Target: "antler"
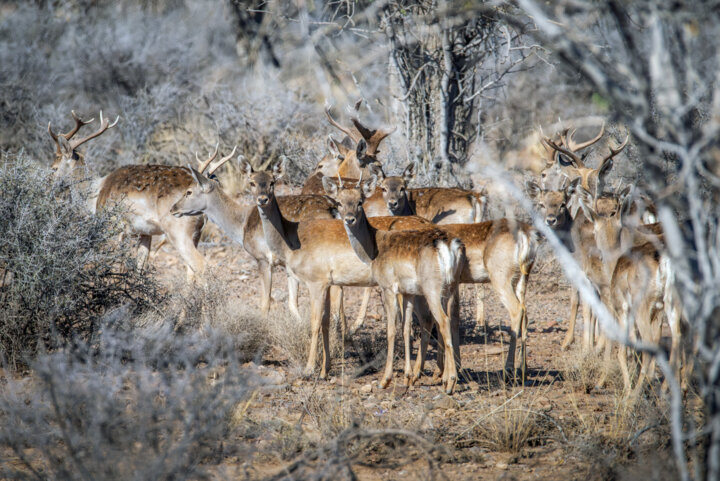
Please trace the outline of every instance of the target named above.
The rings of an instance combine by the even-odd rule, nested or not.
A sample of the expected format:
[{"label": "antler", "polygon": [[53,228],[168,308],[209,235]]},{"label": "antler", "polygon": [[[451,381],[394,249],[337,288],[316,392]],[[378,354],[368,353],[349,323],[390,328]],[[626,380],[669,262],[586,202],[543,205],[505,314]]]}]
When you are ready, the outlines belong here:
[{"label": "antler", "polygon": [[556,151],[564,154],[568,156],[575,165],[575,167],[581,167],[584,165],[582,159],[573,152],[558,145],[555,142],[548,138],[543,139],[544,143]]},{"label": "antler", "polygon": [[208,176],[213,174],[218,168],[231,159],[234,155],[237,149],[237,145],[235,145],[232,151],[228,156],[224,157],[221,158],[214,166],[210,168],[208,172]]},{"label": "antler", "polygon": [[610,148],[610,153],[608,156],[604,157],[600,163],[600,165],[603,165],[608,161],[613,158],[623,150],[627,146],[629,139],[629,133],[628,131],[626,138],[623,142],[618,148],[614,150],[614,149]]},{"label": "antler", "polygon": [[[71,114],[75,122],[75,126],[68,132],[64,134],[59,133],[68,140],[69,140],[77,133],[82,126],[90,123],[94,121],[94,118],[87,121],[85,121],[78,117],[74,110],[71,110]],[[59,156],[61,152],[57,134],[52,130],[50,121],[48,124],[48,131],[51,137],[56,144],[57,153]]]},{"label": "antler", "polygon": [[325,109],[326,115],[331,125],[335,127],[345,134],[356,143],[362,138],[350,129],[343,127],[333,119],[330,113],[330,106],[326,104]]},{"label": "antler", "polygon": [[363,125],[356,117],[352,117],[351,120],[358,131],[366,141],[368,145],[367,154],[372,155],[377,154],[379,145],[382,140],[394,132],[397,128],[397,126],[391,129],[371,129]]},{"label": "antler", "polygon": [[107,119],[103,119],[102,111],[100,111],[100,129],[92,134],[84,138],[70,142],[70,146],[73,150],[75,149],[84,143],[100,135],[110,128],[115,126],[119,120],[119,115],[116,119],[111,125]]},{"label": "antler", "polygon": [[605,123],[603,122],[601,126],[600,132],[593,138],[585,142],[580,143],[576,143],[573,139],[576,129],[575,129],[567,136],[565,140],[565,144],[570,151],[576,152],[589,146],[592,145],[600,140],[604,134]]},{"label": "antler", "polygon": [[203,173],[210,163],[217,157],[219,146],[219,140],[216,144],[214,151],[208,159],[204,161],[200,160],[197,151],[195,154],[196,160],[198,163],[198,172]]}]

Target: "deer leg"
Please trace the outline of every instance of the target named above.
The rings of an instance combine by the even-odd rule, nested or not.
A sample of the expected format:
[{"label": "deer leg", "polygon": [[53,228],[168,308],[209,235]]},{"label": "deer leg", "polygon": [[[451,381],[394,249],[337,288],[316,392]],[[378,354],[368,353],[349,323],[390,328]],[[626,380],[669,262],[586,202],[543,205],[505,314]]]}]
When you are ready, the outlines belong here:
[{"label": "deer leg", "polygon": [[507,310],[510,316],[510,337],[508,345],[508,352],[504,369],[504,376],[506,380],[511,377],[516,381],[515,364],[515,352],[517,345],[518,336],[522,336],[522,324],[524,313],[523,307],[517,298],[514,290],[509,282],[503,282],[499,286],[500,282],[493,282],[493,286],[498,294],[503,304]]},{"label": "deer leg", "polygon": [[164,229],[169,240],[177,250],[188,268],[188,273],[187,277],[189,282],[200,276],[204,273],[205,265],[205,260],[203,256],[196,247],[199,241],[199,231],[191,231],[187,225],[180,233],[176,233],[171,229]]},{"label": "deer leg", "polygon": [[403,302],[404,302],[402,318],[403,324],[403,338],[405,350],[405,363],[404,368],[405,384],[409,386],[412,382],[411,349],[412,351],[412,324],[415,300],[416,296],[404,296]]},{"label": "deer leg", "polygon": [[574,334],[578,310],[579,299],[579,295],[577,289],[573,289],[571,295],[571,301],[570,299],[571,309],[570,316],[568,322],[568,329],[565,337],[561,347],[562,350],[567,350],[574,341]]},{"label": "deer leg", "polygon": [[[291,314],[298,322],[302,322],[302,317],[299,311],[298,306],[298,301],[299,281],[290,274],[290,272],[287,272],[288,292],[288,304],[289,310]],[[269,298],[268,300],[268,309],[269,307]],[[265,311],[264,314],[268,314]]]},{"label": "deer leg", "polygon": [[[262,317],[267,317],[269,312],[271,300],[272,276],[272,267],[269,261],[265,259],[257,261],[262,290],[260,301]],[[288,279],[290,279],[291,275],[288,275]]]},{"label": "deer leg", "polygon": [[322,312],[328,296],[328,286],[314,283],[308,284],[310,303],[310,313],[311,335],[310,349],[307,363],[304,372],[304,377],[311,377],[314,371],[317,355],[318,339],[321,333],[323,315],[327,313]]},{"label": "deer leg", "polygon": [[399,300],[395,293],[390,289],[384,289],[383,298],[385,308],[387,327],[387,353],[386,364],[383,377],[380,384],[382,388],[386,388],[391,383],[393,372],[394,350],[396,332],[396,324]]},{"label": "deer leg", "polygon": [[433,316],[438,327],[439,332],[442,336],[444,345],[444,368],[442,377],[446,394],[452,394],[454,390],[458,375],[455,360],[452,328],[450,318],[443,308],[440,295],[425,295],[428,302],[428,306]]},{"label": "deer leg", "polygon": [[[329,374],[331,362],[331,358],[329,340],[329,330],[331,310],[331,300],[327,288],[323,304],[321,304],[322,308],[321,329],[322,333],[323,349],[323,363],[321,369],[320,377],[323,379],[327,379]],[[342,289],[340,289],[340,300],[342,300]]]},{"label": "deer leg", "polygon": [[582,309],[583,313],[584,326],[584,330],[583,347],[586,352],[594,348],[594,343],[595,325],[596,321],[594,315],[593,315],[589,305],[583,301]]},{"label": "deer leg", "polygon": [[454,349],[453,354],[454,360],[458,373],[461,372],[460,341],[460,334],[459,330],[460,324],[460,301],[459,286],[456,286],[453,290],[449,297],[448,295],[446,312],[449,313],[452,336],[452,341]]},{"label": "deer leg", "polygon": [[432,328],[433,322],[430,316],[425,299],[421,296],[415,296],[415,302],[414,309],[419,321],[421,333],[420,344],[416,359],[415,365],[413,369],[413,375],[411,381],[411,385],[415,383],[420,377],[424,368],[424,364],[427,352],[427,349]]},{"label": "deer leg", "polygon": [[363,326],[367,311],[370,297],[372,291],[372,287],[365,287],[364,289],[362,301],[358,314],[351,328],[350,327],[349,335],[351,336],[359,329]]},{"label": "deer leg", "polygon": [[484,288],[481,284],[474,284],[475,291],[476,307],[476,314],[475,318],[476,322],[476,326],[482,325],[485,332],[487,332],[488,327],[487,320],[485,317],[484,302],[485,293]]},{"label": "deer leg", "polygon": [[140,235],[138,244],[137,267],[138,271],[142,272],[149,256],[151,247],[152,239],[152,235]]},{"label": "deer leg", "polygon": [[338,335],[341,340],[344,333],[347,337],[347,324],[344,312],[343,293],[343,287],[334,285],[330,287],[330,312],[332,313],[332,317],[336,325]]}]

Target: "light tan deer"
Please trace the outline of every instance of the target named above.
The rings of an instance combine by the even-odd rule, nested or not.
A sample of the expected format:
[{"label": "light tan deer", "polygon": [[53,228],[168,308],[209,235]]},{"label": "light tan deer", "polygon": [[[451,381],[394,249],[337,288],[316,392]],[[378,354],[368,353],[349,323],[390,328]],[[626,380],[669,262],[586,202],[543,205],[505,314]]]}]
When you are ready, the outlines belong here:
[{"label": "light tan deer", "polygon": [[[165,235],[177,250],[188,268],[188,279],[203,273],[205,265],[203,255],[196,249],[204,222],[203,217],[178,219],[169,214],[171,205],[184,194],[187,187],[194,182],[187,170],[181,167],[158,165],[130,165],[117,169],[106,176],[91,180],[88,195],[88,208],[94,213],[109,202],[121,202],[126,210],[126,221],[131,234],[139,236],[140,250],[137,263],[142,268],[148,256],[153,235]],[[77,149],[86,142],[97,137],[117,124],[118,118],[112,124],[100,114],[100,126],[97,131],[81,139],[72,139],[82,126],[92,122],[82,120],[73,110],[72,114],[76,126],[66,134],[56,134],[49,123],[48,131],[56,144],[56,153],[53,168],[58,177],[70,175],[79,179],[84,176],[85,158]],[[223,159],[213,170],[228,159]]]},{"label": "light tan deer", "polygon": [[[524,383],[526,368],[527,317],[525,306],[525,296],[528,277],[534,263],[539,241],[538,233],[527,224],[503,219],[469,224],[444,224],[434,226],[452,238],[459,238],[465,246],[465,255],[462,259],[459,282],[476,284],[489,282],[510,314],[510,337],[509,350],[505,365],[506,373],[514,372],[517,339],[520,338],[521,375]],[[342,188],[331,178],[325,179],[327,193],[338,202],[338,210],[348,224],[348,220],[365,218],[362,200],[372,194],[376,179],[373,175],[361,188]],[[366,244],[375,232],[366,227],[367,223],[350,224],[346,229],[353,245]],[[422,329],[423,336],[414,371],[409,382],[414,382],[420,375],[427,345],[427,329]],[[406,359],[406,369],[409,370],[410,336],[408,321],[405,325]],[[453,345],[458,345],[459,339],[453,341]]]},{"label": "light tan deer", "polygon": [[[681,306],[679,297],[674,286],[674,274],[668,258],[651,241],[632,248],[629,252],[618,259],[611,279],[610,306],[622,327],[626,328],[626,332],[633,340],[639,335],[641,340],[654,346],[659,346],[662,333],[662,322],[664,317],[670,326],[672,342],[670,356],[670,363],[674,370],[676,377],[685,388],[689,368],[683,358],[682,347]],[[627,363],[627,354],[624,346],[619,346],[618,356],[626,392],[636,398],[644,387],[645,379],[653,376],[655,369],[655,357],[646,351],[642,352],[641,369],[633,390],[631,378]],[[682,363],[684,372],[682,378],[680,372]]]},{"label": "light tan deer", "polygon": [[[583,159],[577,154],[582,150],[597,143],[603,136],[605,127],[603,123],[598,134],[594,137],[584,142],[575,142],[574,137],[576,130],[565,129],[554,138],[546,137],[541,138],[541,144],[544,149],[545,168],[540,173],[540,186],[545,189],[558,189],[560,177],[572,180],[578,177],[585,180],[582,184],[586,189],[590,190],[591,177],[596,178],[598,174],[592,174],[585,165]],[[561,152],[558,148],[566,151],[570,154],[563,153],[566,157],[560,157]],[[602,173],[604,174],[609,170],[609,165],[607,170]]]},{"label": "light tan deer", "polygon": [[[218,183],[205,178],[202,174],[202,169],[198,171],[188,167],[188,171],[194,180],[193,185],[186,190],[185,195],[172,206],[171,212],[175,217],[192,216],[204,214],[234,241],[239,243],[256,262],[261,282],[260,308],[263,315],[267,316],[270,308],[272,285],[272,267],[277,266],[284,266],[284,262],[270,250],[266,242],[259,213],[255,205],[239,203],[221,189]],[[284,216],[294,221],[310,219],[333,219],[335,215],[335,206],[324,196],[306,195],[277,196],[277,201]],[[301,319],[297,303],[298,284],[296,279],[288,274],[288,303],[290,311],[297,320]],[[331,293],[334,316],[345,326],[342,302],[342,289],[334,288]],[[249,189],[256,188],[255,179],[249,178]]]},{"label": "light tan deer", "polygon": [[[261,216],[267,242],[271,250],[284,260],[289,271],[308,286],[310,292],[312,337],[306,373],[311,373],[315,362],[318,339],[322,330],[324,361],[320,376],[326,377],[330,366],[328,338],[327,305],[327,292],[330,285],[353,286],[376,286],[376,279],[390,280],[372,271],[376,269],[389,269],[399,276],[396,282],[381,286],[389,290],[385,300],[386,313],[389,324],[395,322],[398,294],[424,295],[443,333],[450,358],[446,358],[444,381],[446,391],[451,393],[458,378],[454,360],[449,318],[441,299],[453,289],[454,258],[450,253],[458,251],[444,233],[432,230],[385,232],[403,225],[409,227],[426,225],[424,219],[387,217],[370,219],[370,225],[378,229],[383,240],[380,244],[388,247],[369,253],[383,257],[370,264],[362,262],[348,239],[343,222],[335,220],[314,220],[294,223],[283,217],[274,194],[274,183],[284,172],[283,164],[277,165],[272,173],[254,172],[248,164],[244,167],[251,172],[256,183],[255,196]],[[390,360],[390,369],[385,371],[381,385],[386,388],[392,377],[392,364]]]},{"label": "light tan deer", "polygon": [[[417,168],[417,162],[408,165],[404,170],[401,176],[387,176],[379,169],[374,169],[374,173],[378,178],[378,188],[371,196],[366,199],[363,206],[367,216],[384,215],[416,215],[437,224],[473,223],[482,221],[487,199],[484,193],[478,193],[458,188],[429,187],[425,188],[408,188],[408,184],[415,179]],[[476,291],[476,323],[485,325],[484,306],[481,292],[479,287]],[[359,316],[351,329],[356,330],[363,326],[364,316]],[[381,212],[377,205],[379,200],[387,214]]]}]

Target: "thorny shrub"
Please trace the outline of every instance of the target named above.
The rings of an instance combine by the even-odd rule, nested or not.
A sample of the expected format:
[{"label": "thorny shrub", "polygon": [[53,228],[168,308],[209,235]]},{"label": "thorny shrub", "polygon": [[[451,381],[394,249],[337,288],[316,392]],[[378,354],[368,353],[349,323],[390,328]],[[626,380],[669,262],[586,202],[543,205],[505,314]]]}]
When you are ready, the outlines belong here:
[{"label": "thorny shrub", "polygon": [[117,242],[122,226],[117,221],[119,210],[111,208],[96,215],[90,214],[82,204],[82,198],[68,195],[68,190],[54,183],[50,171],[30,161],[23,155],[4,155],[0,162],[0,211],[4,214],[0,226],[0,348],[5,361],[14,366],[21,364],[26,356],[32,356],[38,349],[55,347],[77,337],[89,339],[96,330],[98,319],[111,308],[126,304],[137,312],[162,298],[152,277],[137,271],[129,242]]},{"label": "thorny shrub", "polygon": [[208,476],[208,469],[219,464],[226,456],[243,454],[243,443],[228,442],[234,428],[230,420],[234,410],[262,383],[239,364],[234,348],[223,332],[210,331],[175,336],[170,325],[141,329],[127,329],[123,320],[127,318],[127,312],[122,312],[106,323],[92,344],[80,342],[49,354],[41,354],[32,362],[32,376],[7,379],[0,395],[0,474],[3,478],[88,480],[142,479],[165,480],[200,479]]}]

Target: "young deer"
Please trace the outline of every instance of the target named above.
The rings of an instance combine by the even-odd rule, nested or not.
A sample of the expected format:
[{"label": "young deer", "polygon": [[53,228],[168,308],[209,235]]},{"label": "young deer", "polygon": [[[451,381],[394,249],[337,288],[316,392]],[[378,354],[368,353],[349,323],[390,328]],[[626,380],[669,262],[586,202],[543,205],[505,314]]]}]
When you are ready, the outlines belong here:
[{"label": "young deer", "polygon": [[[527,224],[503,219],[469,224],[444,224],[434,226],[452,238],[460,239],[465,247],[465,255],[461,260],[459,282],[476,284],[489,282],[510,314],[511,323],[509,351],[505,366],[507,372],[514,371],[517,338],[521,338],[521,373],[524,382],[526,369],[527,317],[525,306],[525,296],[528,276],[534,262],[539,240],[537,232]],[[338,211],[345,217],[365,219],[362,200],[372,194],[376,180],[374,176],[362,185],[362,189],[340,188],[333,179],[325,178],[326,190],[338,203]],[[373,231],[360,224],[347,229],[352,242],[362,244],[361,239],[372,238]],[[411,382],[415,381],[420,374],[427,344],[427,331],[422,329],[421,348]],[[405,324],[406,356],[409,356],[409,324]],[[457,345],[459,340],[455,340],[452,345]],[[406,357],[406,367],[410,359]]]},{"label": "young deer", "polygon": [[[159,165],[130,165],[118,169],[106,176],[94,179],[90,183],[88,198],[88,207],[93,213],[110,201],[121,202],[127,209],[126,220],[131,233],[139,236],[140,251],[137,264],[142,268],[148,256],[153,235],[165,235],[178,251],[188,269],[188,278],[201,274],[204,270],[204,258],[196,248],[204,222],[203,217],[178,219],[169,214],[172,205],[194,181],[185,168]],[[117,124],[118,118],[111,124],[100,115],[100,128],[95,132],[82,139],[72,139],[82,126],[92,122],[81,120],[73,110],[72,114],[76,126],[66,134],[56,134],[48,124],[48,131],[56,145],[56,152],[53,168],[58,177],[72,175],[79,179],[84,174],[85,158],[77,149],[80,145],[100,135]],[[212,170],[216,168],[230,157],[221,160]]]},{"label": "young deer", "polygon": [[[176,217],[205,215],[233,240],[239,243],[257,263],[262,288],[260,307],[263,315],[267,316],[270,308],[272,284],[272,267],[284,264],[282,260],[273,254],[267,245],[259,213],[255,205],[238,203],[222,190],[217,182],[205,178],[202,173],[188,167],[188,171],[194,180],[193,185],[186,190],[185,195],[174,204],[169,212]],[[311,219],[335,219],[335,207],[326,197],[310,195],[278,196],[277,201],[284,216],[295,221]],[[294,317],[301,319],[297,304],[298,285],[296,280],[288,274],[288,300],[289,308]],[[342,308],[342,290],[332,289],[333,311],[340,322],[345,323]],[[254,181],[250,179],[251,189]]]},{"label": "young deer", "polygon": [[[286,267],[291,274],[306,284],[310,292],[311,310],[311,342],[309,358],[306,367],[306,375],[312,373],[317,353],[318,341],[322,330],[324,360],[321,370],[321,377],[326,378],[330,367],[328,329],[327,294],[329,286],[375,286],[370,265],[363,263],[353,250],[341,221],[337,220],[313,220],[294,222],[283,216],[274,193],[275,182],[284,174],[284,164],[278,164],[271,173],[254,171],[248,163],[243,163],[243,169],[251,176],[253,192],[260,214],[266,240],[271,251],[285,262]],[[384,230],[392,229],[415,228],[426,225],[427,221],[414,217],[401,218],[383,217],[370,219],[373,228]],[[433,242],[444,243],[440,237],[430,239],[430,234],[409,236],[405,241],[414,245],[416,250],[422,251],[423,260],[429,256],[428,252],[439,249]],[[428,289],[432,288],[437,273],[445,272],[448,266],[437,267],[438,259],[437,254],[434,259],[436,272],[429,268],[425,260],[421,264],[423,269],[420,275],[427,276]],[[452,369],[448,368],[447,389],[451,390],[454,383]],[[383,386],[387,386],[392,376],[392,370],[383,377]],[[391,255],[386,262],[396,262]],[[391,319],[396,317],[390,311]],[[388,310],[393,307],[386,303]]]},{"label": "young deer", "polygon": [[[683,361],[684,373],[682,380],[680,376],[681,352],[681,308],[680,299],[674,287],[674,275],[668,258],[657,249],[651,241],[632,248],[627,254],[618,259],[611,280],[610,306],[614,312],[621,326],[625,328],[629,336],[634,339],[637,333],[643,341],[655,346],[659,346],[662,332],[662,319],[664,314],[670,327],[672,340],[670,356],[670,363],[675,371],[677,379],[685,385],[688,368]],[[628,367],[626,349],[620,345],[618,352],[618,357],[623,377],[626,392],[635,397],[642,391],[645,379],[653,375],[655,368],[655,357],[646,351],[642,352],[641,369],[633,390]]]}]

